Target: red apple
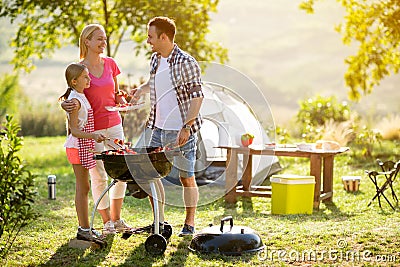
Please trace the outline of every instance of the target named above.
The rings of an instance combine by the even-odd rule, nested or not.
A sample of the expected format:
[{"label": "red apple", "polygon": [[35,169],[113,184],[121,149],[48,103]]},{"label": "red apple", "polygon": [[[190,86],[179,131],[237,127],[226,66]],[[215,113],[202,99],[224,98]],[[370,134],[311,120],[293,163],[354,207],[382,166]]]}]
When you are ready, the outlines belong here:
[{"label": "red apple", "polygon": [[241,136],[241,142],[244,147],[247,147],[252,144],[254,137],[255,136],[249,133],[246,133]]}]

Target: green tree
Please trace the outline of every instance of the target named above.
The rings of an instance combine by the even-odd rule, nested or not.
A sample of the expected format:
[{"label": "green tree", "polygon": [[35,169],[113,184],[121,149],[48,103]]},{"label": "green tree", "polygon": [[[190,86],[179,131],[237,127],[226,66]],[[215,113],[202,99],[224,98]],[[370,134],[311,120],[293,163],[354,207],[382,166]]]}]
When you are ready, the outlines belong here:
[{"label": "green tree", "polygon": [[[337,26],[336,30],[343,35],[343,43],[348,45],[354,42],[358,42],[358,49],[357,53],[346,58],[345,62],[349,66],[344,76],[346,84],[350,89],[349,97],[352,101],[361,99],[361,93],[368,94],[387,76],[398,73],[400,66],[400,2],[397,0],[377,1],[355,0],[337,0],[345,9],[345,23]],[[300,7],[310,13],[314,13],[314,5],[318,0],[309,0],[301,2]]]},{"label": "green tree", "polygon": [[199,61],[213,61],[218,60],[223,63],[227,60],[227,50],[221,47],[219,43],[207,41],[205,37],[209,30],[209,13],[217,11],[218,0],[187,0],[183,1],[167,0],[99,0],[92,1],[86,0],[43,0],[17,1],[0,0],[0,17],[8,17],[12,23],[18,23],[18,30],[11,43],[14,49],[14,56],[11,62],[17,70],[24,70],[28,72],[34,69],[34,60],[51,56],[55,50],[69,44],[78,45],[79,35],[84,26],[90,23],[99,23],[105,27],[108,39],[107,55],[115,58],[119,45],[128,38],[137,43],[133,48],[137,54],[144,49],[149,54],[150,52],[145,43],[147,36],[147,23],[152,17],[160,15],[171,17],[176,21],[178,27],[176,41],[182,49],[190,53]]},{"label": "green tree", "polygon": [[6,75],[0,77],[0,118],[4,117],[5,113],[15,114],[18,109],[17,103],[18,105],[18,99],[22,97],[21,91],[19,85],[19,80],[17,75]]}]

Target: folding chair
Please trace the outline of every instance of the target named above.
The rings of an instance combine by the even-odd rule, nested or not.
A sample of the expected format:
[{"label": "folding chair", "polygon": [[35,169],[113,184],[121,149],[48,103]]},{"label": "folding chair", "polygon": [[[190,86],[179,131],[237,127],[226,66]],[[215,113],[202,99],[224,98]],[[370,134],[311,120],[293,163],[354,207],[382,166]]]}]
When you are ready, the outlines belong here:
[{"label": "folding chair", "polygon": [[[382,162],[381,160],[377,159],[378,164],[381,168],[383,172],[388,172],[394,169],[396,169],[396,163],[393,161],[388,161]],[[385,175],[388,180],[391,191],[392,197],[395,202],[398,203],[398,199],[394,189],[393,188],[393,182],[395,181],[396,177],[399,172],[398,168],[397,171],[397,172],[393,174],[393,177],[389,179],[389,175]],[[400,161],[398,161],[397,164],[400,164]]]},{"label": "folding chair", "polygon": [[[395,179],[400,170],[400,160],[396,163],[390,161],[383,163],[378,160],[378,163],[383,171],[382,172],[374,171],[366,171],[368,176],[375,186],[376,193],[367,206],[370,206],[375,199],[378,198],[379,206],[382,209],[380,198],[382,196],[393,210],[395,210],[395,208],[386,196],[384,191],[390,187],[393,200],[398,204],[398,200],[393,187],[393,183]],[[380,187],[378,177],[384,177],[385,179],[384,183]]]}]

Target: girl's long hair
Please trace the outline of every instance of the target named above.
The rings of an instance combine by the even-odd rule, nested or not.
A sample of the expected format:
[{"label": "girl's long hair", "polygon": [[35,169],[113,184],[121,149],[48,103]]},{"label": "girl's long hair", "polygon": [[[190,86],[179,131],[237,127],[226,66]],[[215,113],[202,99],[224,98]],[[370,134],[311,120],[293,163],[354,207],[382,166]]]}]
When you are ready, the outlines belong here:
[{"label": "girl's long hair", "polygon": [[[68,99],[68,98],[70,94],[73,89],[72,80],[77,79],[87,67],[85,65],[78,63],[72,63],[67,66],[65,73],[65,77],[68,85],[68,87],[66,91],[63,95],[58,98],[58,102],[60,103]],[[69,126],[68,119],[66,121],[66,127],[67,135],[71,134],[71,131]]]},{"label": "girl's long hair", "polygon": [[65,93],[61,96],[58,99],[59,102],[62,102],[66,100],[70,94],[73,88],[72,80],[77,79],[87,67],[85,65],[78,63],[72,63],[68,65],[65,72],[65,76],[68,87]]}]

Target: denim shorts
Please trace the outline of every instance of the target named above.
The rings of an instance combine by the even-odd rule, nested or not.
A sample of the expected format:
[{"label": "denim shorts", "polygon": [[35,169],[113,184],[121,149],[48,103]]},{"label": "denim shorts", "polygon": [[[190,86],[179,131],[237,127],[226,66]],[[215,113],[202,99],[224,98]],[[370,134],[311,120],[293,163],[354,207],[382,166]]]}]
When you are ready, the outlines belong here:
[{"label": "denim shorts", "polygon": [[[190,136],[186,144],[179,148],[183,155],[174,157],[173,168],[177,168],[179,172],[179,176],[182,178],[188,178],[194,176],[194,171],[196,159],[196,155],[197,145],[196,147],[197,139],[197,135],[190,135]],[[180,131],[172,130],[165,130],[157,128],[154,128],[151,137],[150,146],[155,147],[163,147],[167,145],[172,145],[176,143],[177,136]]]}]

